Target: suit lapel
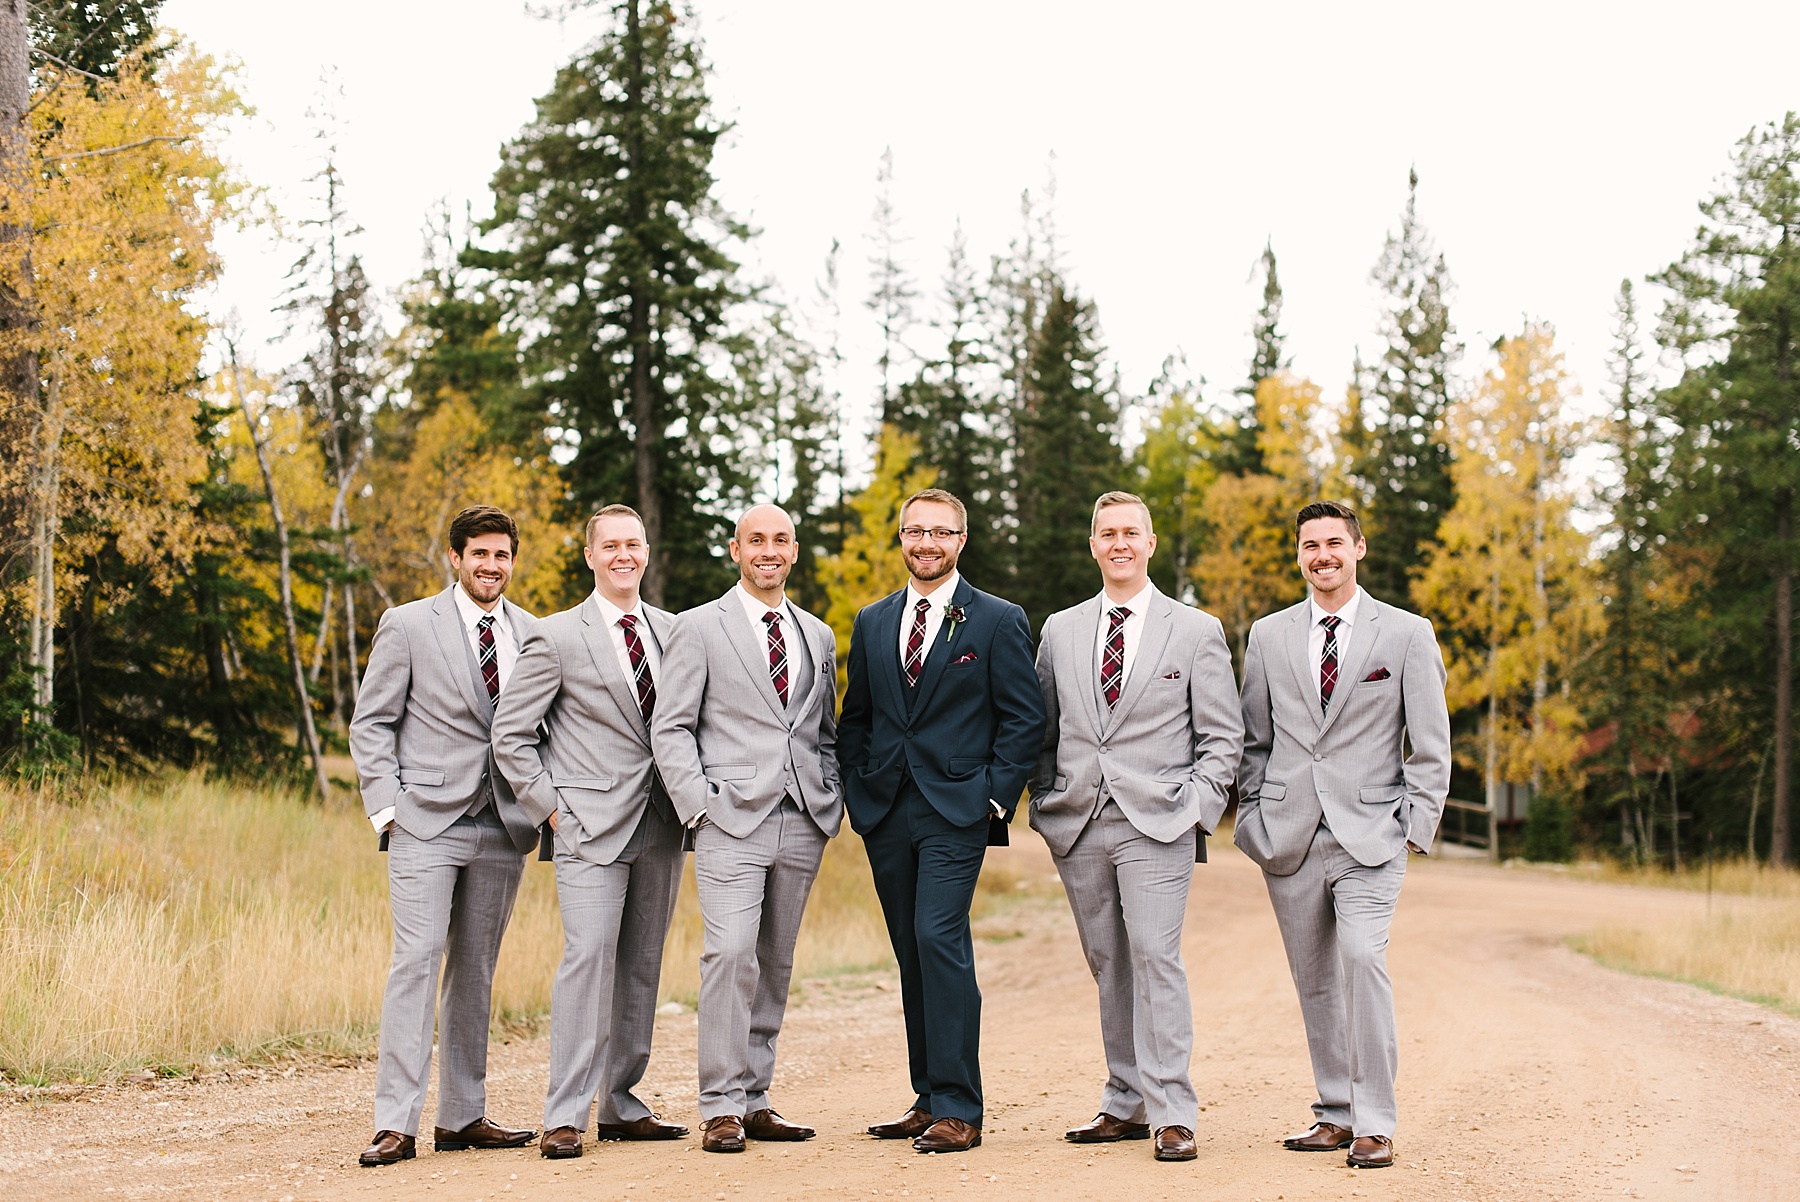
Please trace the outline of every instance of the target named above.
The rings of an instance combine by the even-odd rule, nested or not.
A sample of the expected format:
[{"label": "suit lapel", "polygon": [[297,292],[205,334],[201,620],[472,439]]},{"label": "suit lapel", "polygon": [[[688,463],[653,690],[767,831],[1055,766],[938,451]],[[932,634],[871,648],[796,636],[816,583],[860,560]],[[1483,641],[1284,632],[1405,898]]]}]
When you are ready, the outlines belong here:
[{"label": "suit lapel", "polygon": [[1076,636],[1074,675],[1087,717],[1096,734],[1103,734],[1106,723],[1099,706],[1098,676],[1095,662],[1100,635],[1099,627],[1104,609],[1097,597],[1077,608],[1071,623]]},{"label": "suit lapel", "polygon": [[766,642],[757,638],[734,587],[717,602],[718,617],[728,640],[740,658],[754,686],[775,715],[786,724],[786,709],[775,691],[770,671]]},{"label": "suit lapel", "polygon": [[1350,644],[1342,653],[1340,673],[1328,711],[1324,714],[1320,735],[1326,733],[1348,705],[1363,676],[1374,645],[1380,634],[1379,621],[1383,607],[1371,597],[1364,593],[1356,622],[1352,627]]},{"label": "suit lapel", "polygon": [[[636,695],[635,682],[627,680],[618,661],[609,630],[605,625],[597,603],[591,596],[581,604],[581,617],[584,639],[591,658],[604,686],[626,720],[631,731],[648,747],[648,733]],[[649,625],[649,610],[645,608],[646,625]]]},{"label": "suit lapel", "polygon": [[[927,651],[911,709],[915,712],[920,711],[928,702],[942,676],[945,667],[955,655],[961,653],[954,626],[946,616]],[[948,601],[949,605],[966,608],[973,595],[973,589],[966,579],[959,578],[956,589]]]},{"label": "suit lapel", "polygon": [[898,648],[899,616],[903,608],[906,593],[903,589],[879,602],[870,623],[869,636],[875,646],[866,658],[872,677],[882,682],[887,691],[892,712],[905,713],[910,710],[911,699],[902,681]]},{"label": "suit lapel", "polygon": [[1307,704],[1303,706],[1311,716],[1315,727],[1321,726],[1323,721],[1315,685],[1315,675],[1319,666],[1310,662],[1309,646],[1310,638],[1310,601],[1306,600],[1292,608],[1286,640],[1289,657],[1297,685]]},{"label": "suit lapel", "polygon": [[434,605],[434,628],[451,677],[460,682],[466,701],[484,723],[491,725],[494,703],[487,697],[486,685],[470,644],[453,592],[457,584],[441,593]]},{"label": "suit lapel", "polygon": [[1146,609],[1145,622],[1130,673],[1125,682],[1118,704],[1112,708],[1110,718],[1103,731],[1103,735],[1109,735],[1137,703],[1147,689],[1169,639],[1172,625],[1167,607],[1174,603],[1157,592]]}]

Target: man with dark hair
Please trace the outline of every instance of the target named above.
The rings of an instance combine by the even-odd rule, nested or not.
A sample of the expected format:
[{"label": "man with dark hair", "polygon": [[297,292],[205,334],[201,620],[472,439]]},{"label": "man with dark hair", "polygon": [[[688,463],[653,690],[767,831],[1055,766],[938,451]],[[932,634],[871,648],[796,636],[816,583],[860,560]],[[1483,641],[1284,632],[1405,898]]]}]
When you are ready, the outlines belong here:
[{"label": "man with dark hair", "polygon": [[919,1152],[958,1152],[980,1144],[983,1106],[979,1066],[980,996],[975,977],[969,911],[993,820],[1009,821],[1038,755],[1045,719],[1028,626],[1021,607],[973,588],[955,570],[967,538],[965,506],[951,494],[931,488],[906,499],[900,513],[899,545],[910,579],[906,587],[863,609],[855,618],[838,740],[846,804],[853,828],[863,836],[900,973],[914,1103],[902,1118],[868,1128],[877,1138],[912,1138]]},{"label": "man with dark hair", "polygon": [[[493,974],[501,939],[511,914],[526,853],[538,843],[538,829],[494,767],[490,739],[495,703],[509,680],[521,641],[536,625],[533,616],[502,598],[513,574],[518,528],[506,513],[490,506],[474,506],[457,513],[450,526],[448,559],[457,581],[441,593],[386,610],[373,641],[348,736],[367,812],[388,851],[394,953],[384,996],[376,1088],[376,1137],[359,1159],[366,1168],[413,1158],[437,1026],[440,1049],[435,1150],[520,1147],[536,1132],[499,1127],[486,1118],[485,1072]],[[443,1004],[437,1007],[440,967],[443,975]]]},{"label": "man with dark hair", "polygon": [[1246,741],[1238,781],[1237,845],[1262,868],[1301,1004],[1318,1094],[1312,1127],[1283,1141],[1292,1150],[1330,1152],[1348,1146],[1353,1169],[1392,1165],[1398,1040],[1385,952],[1409,852],[1425,854],[1432,846],[1449,787],[1451,748],[1444,662],[1430,622],[1363,593],[1356,581],[1356,565],[1368,552],[1353,509],[1322,501],[1302,508],[1296,518],[1297,560],[1311,595],[1297,605],[1258,620],[1248,636],[1241,699]]},{"label": "man with dark hair", "polygon": [[596,1098],[600,1111],[595,1134],[602,1140],[669,1140],[686,1136],[686,1127],[660,1120],[634,1092],[648,1065],[665,938],[677,897],[684,857],[684,836],[653,759],[649,738],[673,616],[639,597],[650,550],[640,516],[626,505],[607,505],[588,520],[584,556],[596,586],[580,604],[540,621],[521,649],[517,670],[493,720],[495,758],[530,820],[550,822],[565,947],[552,995],[550,1066],[540,1153],[547,1158],[577,1158]]}]

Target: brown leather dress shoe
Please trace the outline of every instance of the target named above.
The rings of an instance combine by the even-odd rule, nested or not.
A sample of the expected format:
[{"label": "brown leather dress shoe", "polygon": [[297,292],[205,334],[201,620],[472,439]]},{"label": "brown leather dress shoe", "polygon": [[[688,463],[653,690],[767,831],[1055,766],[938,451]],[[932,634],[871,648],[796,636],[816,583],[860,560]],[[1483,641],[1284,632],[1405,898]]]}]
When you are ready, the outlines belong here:
[{"label": "brown leather dress shoe", "polygon": [[359,1155],[359,1164],[363,1167],[376,1167],[390,1165],[414,1158],[416,1154],[415,1137],[390,1130],[381,1130],[376,1133],[372,1144]]},{"label": "brown leather dress shoe", "polygon": [[596,1138],[603,1141],[621,1140],[640,1141],[684,1139],[690,1132],[687,1127],[661,1120],[657,1115],[651,1114],[629,1122],[621,1123],[597,1123],[596,1128]]},{"label": "brown leather dress shoe", "polygon": [[1354,1169],[1390,1167],[1396,1161],[1391,1138],[1384,1136],[1359,1136],[1351,1144],[1346,1164]]},{"label": "brown leather dress shoe", "polygon": [[920,1135],[936,1121],[929,1112],[914,1108],[908,1110],[899,1120],[874,1124],[867,1128],[868,1134],[880,1139],[913,1139]]},{"label": "brown leather dress shoe", "polygon": [[1283,1144],[1286,1149],[1313,1152],[1326,1152],[1333,1151],[1349,1146],[1354,1137],[1350,1130],[1329,1123],[1319,1122],[1307,1131],[1285,1138]]},{"label": "brown leather dress shoe", "polygon": [[582,1153],[582,1131],[568,1125],[545,1131],[540,1141],[540,1155],[548,1159],[560,1159],[579,1158]]},{"label": "brown leather dress shoe", "polygon": [[439,1127],[434,1129],[434,1150],[440,1152],[473,1149],[497,1149],[522,1147],[538,1135],[537,1130],[506,1129],[495,1124],[484,1116],[459,1131],[452,1131]]},{"label": "brown leather dress shoe", "polygon": [[937,1120],[913,1141],[914,1149],[922,1153],[944,1153],[965,1151],[981,1145],[981,1132],[979,1127],[956,1118],[946,1117]]},{"label": "brown leather dress shoe", "polygon": [[1158,1128],[1155,1134],[1155,1159],[1159,1161],[1190,1161],[1197,1158],[1197,1150],[1192,1131],[1183,1126],[1171,1125]]},{"label": "brown leather dress shoe", "polygon": [[1147,1124],[1130,1122],[1102,1112],[1090,1123],[1065,1131],[1065,1140],[1077,1143],[1091,1143],[1146,1139],[1150,1137],[1150,1129]]},{"label": "brown leather dress shoe", "polygon": [[799,1142],[813,1138],[817,1134],[813,1128],[786,1120],[771,1108],[763,1108],[746,1114],[743,1121],[744,1133],[750,1139],[777,1142]]},{"label": "brown leather dress shoe", "polygon": [[707,1152],[730,1153],[745,1151],[745,1139],[743,1119],[736,1115],[723,1115],[702,1121],[702,1149]]}]

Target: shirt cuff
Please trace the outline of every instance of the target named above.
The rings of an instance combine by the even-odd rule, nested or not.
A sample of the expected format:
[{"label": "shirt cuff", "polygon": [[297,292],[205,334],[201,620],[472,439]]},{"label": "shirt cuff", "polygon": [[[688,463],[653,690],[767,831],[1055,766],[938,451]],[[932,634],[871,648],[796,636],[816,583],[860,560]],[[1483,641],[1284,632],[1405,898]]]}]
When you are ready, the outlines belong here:
[{"label": "shirt cuff", "polygon": [[702,809],[693,816],[686,825],[690,829],[698,829],[701,824],[707,820],[707,813],[705,809]]},{"label": "shirt cuff", "polygon": [[1005,811],[998,801],[990,799],[990,806],[994,817],[1003,819],[1007,816]]},{"label": "shirt cuff", "polygon": [[396,807],[390,806],[369,817],[370,821],[377,833],[385,832],[393,824],[396,814]]}]

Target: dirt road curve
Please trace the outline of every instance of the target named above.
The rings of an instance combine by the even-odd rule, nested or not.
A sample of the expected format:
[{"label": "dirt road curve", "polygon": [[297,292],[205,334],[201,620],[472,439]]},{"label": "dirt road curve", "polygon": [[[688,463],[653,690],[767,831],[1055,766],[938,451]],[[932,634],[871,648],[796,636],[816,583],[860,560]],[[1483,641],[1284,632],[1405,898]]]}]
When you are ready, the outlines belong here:
[{"label": "dirt road curve", "polygon": [[[967,1155],[928,1157],[862,1135],[865,1124],[897,1114],[907,1103],[898,997],[885,977],[806,986],[789,1015],[775,1100],[786,1115],[818,1126],[821,1136],[806,1145],[758,1145],[736,1157],[702,1154],[695,1139],[671,1145],[592,1145],[580,1161],[548,1162],[529,1151],[429,1154],[394,1169],[360,1170],[353,1159],[368,1137],[373,1067],[327,1068],[201,1084],[179,1082],[101,1090],[75,1101],[0,1104],[0,1198],[389,1199],[1054,1199],[1179,1200],[1664,1198],[1691,1200],[1800,1198],[1790,1131],[1800,1104],[1800,1021],[1684,986],[1611,973],[1566,950],[1562,935],[1648,911],[1676,911],[1703,903],[1693,896],[1564,881],[1455,861],[1414,862],[1391,949],[1402,1038],[1400,1165],[1356,1174],[1337,1156],[1283,1152],[1278,1138],[1307,1124],[1311,1092],[1298,1011],[1258,873],[1227,850],[1199,873],[1186,935],[1199,1035],[1193,1070],[1203,1103],[1198,1163],[1157,1165],[1144,1142],[1087,1150],[1063,1142],[1061,1130],[1093,1115],[1103,1074],[1094,995],[1062,905],[1028,905],[984,924],[986,1143]],[[492,1115],[511,1125],[535,1125],[541,1112],[547,1040],[496,1046],[490,1082]],[[648,1083],[664,1113],[697,1128],[694,1100],[695,1017],[665,1019]],[[1029,837],[1005,854],[1032,874],[1050,872],[1041,844]]]}]

